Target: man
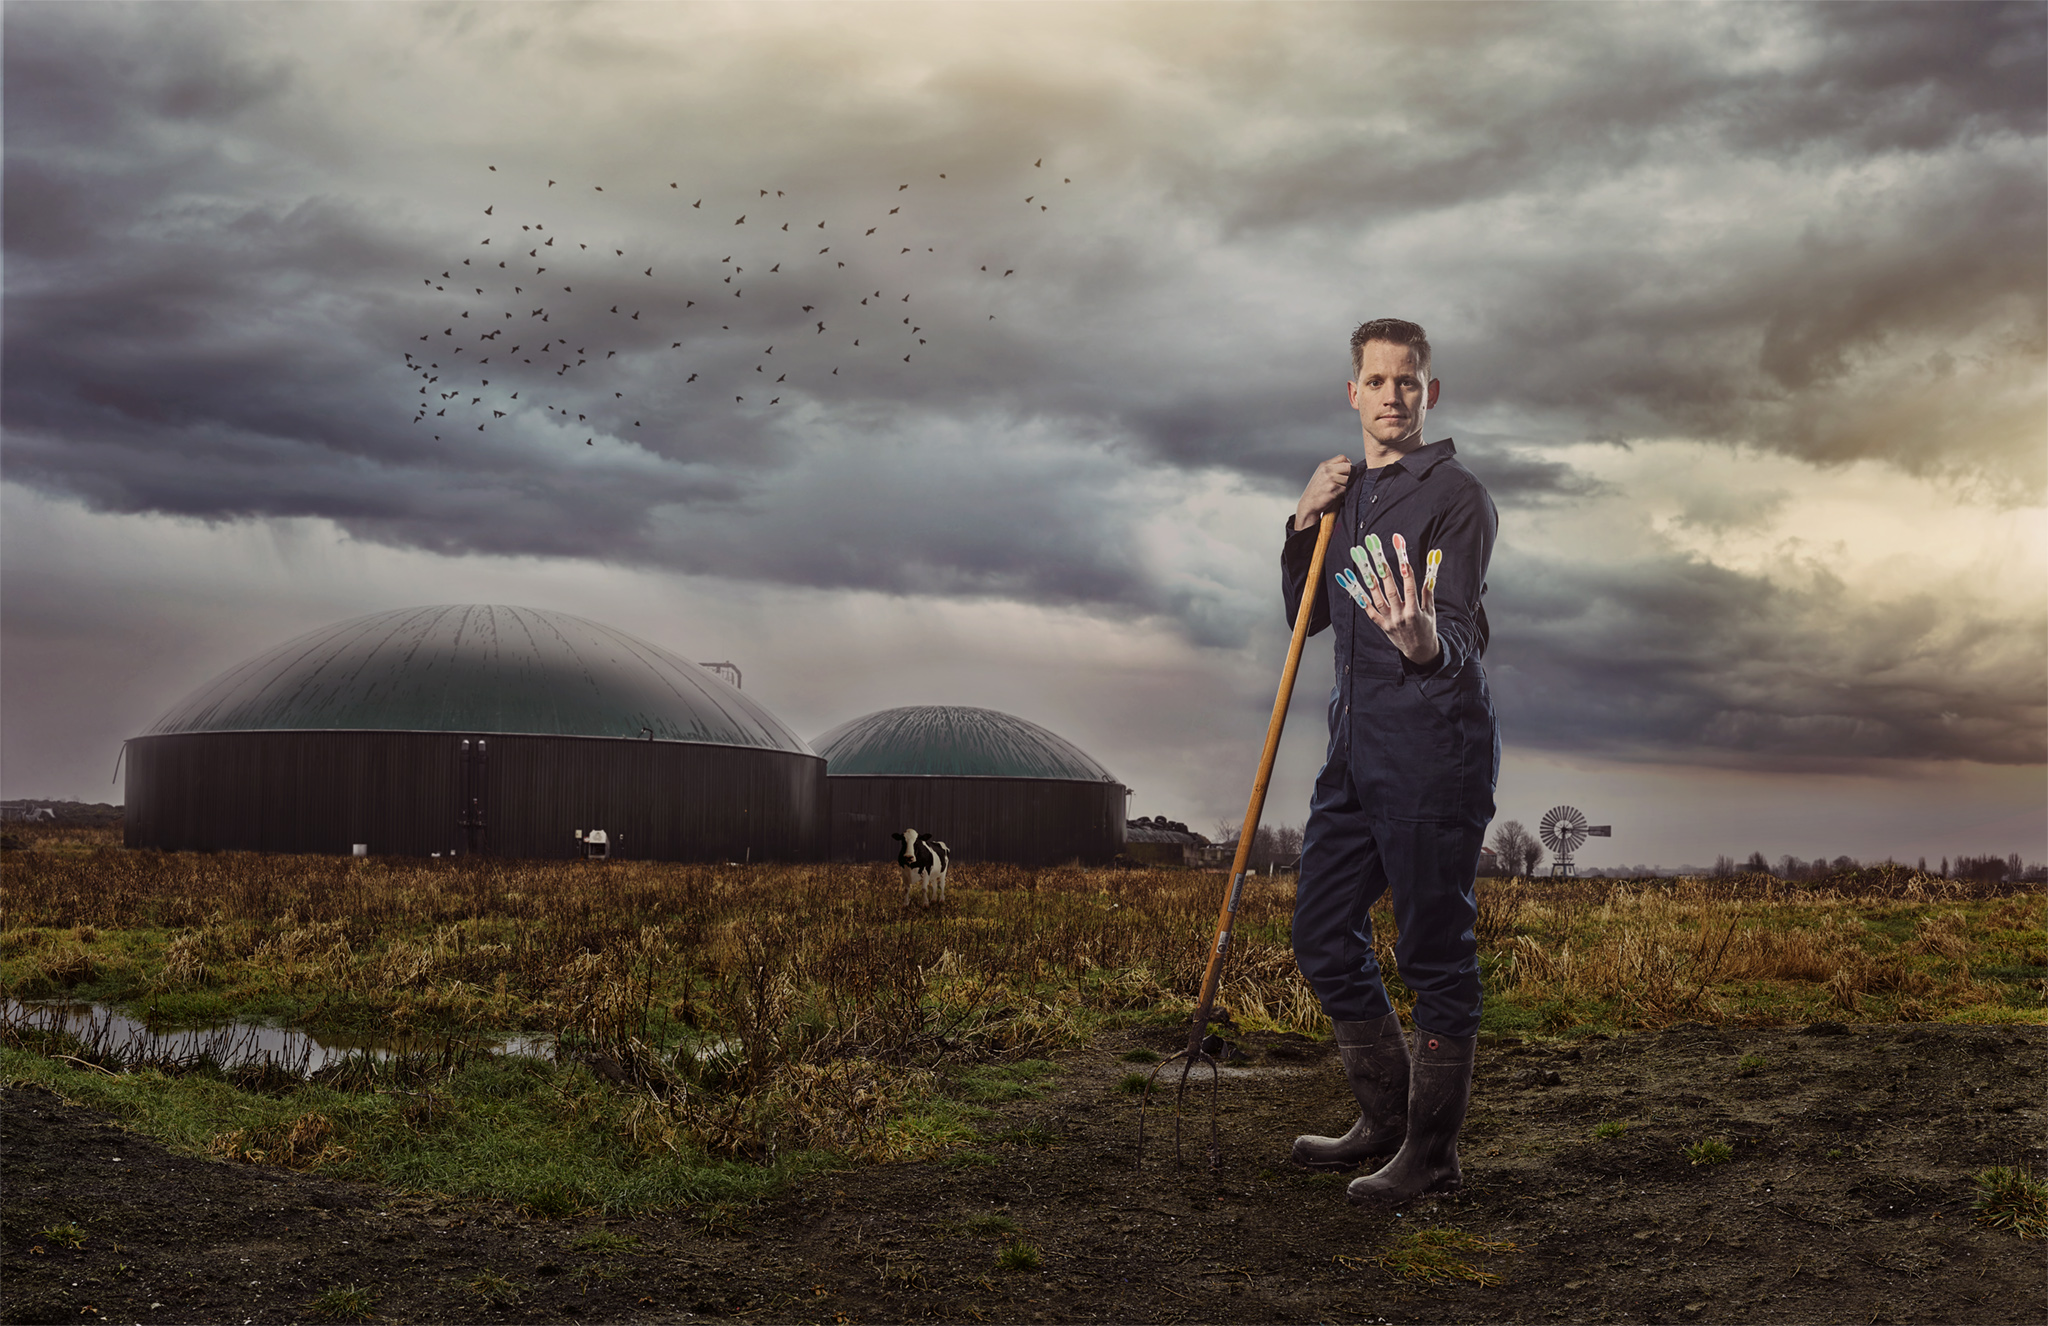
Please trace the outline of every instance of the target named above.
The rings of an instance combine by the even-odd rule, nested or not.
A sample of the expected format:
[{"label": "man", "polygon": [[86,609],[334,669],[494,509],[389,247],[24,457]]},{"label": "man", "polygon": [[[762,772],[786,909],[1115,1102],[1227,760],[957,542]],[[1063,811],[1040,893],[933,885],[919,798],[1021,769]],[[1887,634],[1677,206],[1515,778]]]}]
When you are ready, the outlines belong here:
[{"label": "man", "polygon": [[[1379,318],[1353,333],[1349,401],[1360,417],[1362,462],[1339,455],[1319,464],[1302,495],[1282,552],[1283,586],[1290,623],[1306,590],[1312,601],[1311,633],[1333,627],[1335,666],[1327,757],[1311,797],[1293,927],[1296,960],[1328,1016],[1362,1116],[1345,1136],[1296,1138],[1294,1160],[1310,1167],[1340,1169],[1392,1154],[1382,1167],[1348,1186],[1350,1201],[1401,1200],[1460,1183],[1456,1143],[1469,1100],[1481,991],[1476,951],[1474,877],[1498,774],[1500,741],[1480,657],[1489,636],[1481,600],[1498,521],[1486,489],[1455,459],[1451,440],[1423,443],[1424,418],[1439,398],[1426,333],[1411,322]],[[1395,950],[1400,977],[1415,996],[1413,1055],[1383,984],[1373,946],[1369,909],[1389,889],[1399,932]],[[1338,514],[1321,583],[1304,586],[1322,513]]]}]

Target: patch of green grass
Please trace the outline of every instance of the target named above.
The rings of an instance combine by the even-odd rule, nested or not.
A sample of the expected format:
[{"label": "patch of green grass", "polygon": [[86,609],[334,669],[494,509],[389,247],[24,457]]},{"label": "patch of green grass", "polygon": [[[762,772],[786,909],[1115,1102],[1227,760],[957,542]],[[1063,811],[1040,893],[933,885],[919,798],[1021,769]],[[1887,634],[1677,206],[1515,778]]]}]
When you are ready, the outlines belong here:
[{"label": "patch of green grass", "polygon": [[241,1132],[244,1148],[281,1156],[296,1124],[316,1113],[332,1124],[330,1157],[320,1171],[334,1177],[450,1196],[502,1201],[549,1219],[593,1210],[607,1216],[716,1201],[752,1201],[829,1162],[821,1153],[793,1153],[763,1165],[715,1158],[691,1149],[636,1145],[624,1125],[631,1102],[603,1087],[583,1067],[528,1060],[478,1059],[433,1087],[434,1113],[430,1120],[411,1095],[338,1091],[310,1082],[271,1094],[247,1091],[217,1077],[139,1072],[108,1076],[29,1052],[0,1047],[0,1082],[45,1086],[69,1101],[105,1112],[184,1155],[208,1155],[231,1133]]},{"label": "patch of green grass", "polygon": [[1481,1031],[1500,1035],[1526,1037],[1542,1035],[1565,1036],[1612,1035],[1624,1029],[1617,1020],[1615,1010],[1605,1001],[1559,998],[1527,999],[1511,991],[1486,1001],[1482,1010]]},{"label": "patch of green grass", "polygon": [[629,1251],[638,1247],[640,1240],[637,1236],[620,1234],[609,1230],[594,1230],[575,1239],[569,1244],[572,1250],[596,1253],[601,1255]]},{"label": "patch of green grass", "polygon": [[1020,1240],[1004,1246],[997,1255],[997,1263],[1002,1270],[1015,1272],[1035,1271],[1041,1266],[1041,1255],[1039,1249],[1031,1243]]},{"label": "patch of green grass", "polygon": [[706,1233],[716,1237],[736,1237],[745,1233],[750,1226],[745,1209],[735,1203],[717,1202],[697,1208],[691,1213],[699,1227]]},{"label": "patch of green grass", "polygon": [[517,1304],[525,1291],[525,1287],[496,1272],[486,1269],[470,1280],[467,1286],[471,1292],[492,1306]]},{"label": "patch of green grass", "polygon": [[979,1238],[999,1238],[1015,1236],[1020,1230],[1012,1218],[1000,1213],[988,1213],[969,1217],[961,1222],[959,1228],[964,1232]]},{"label": "patch of green grass", "polygon": [[307,1306],[308,1313],[325,1320],[340,1321],[362,1321],[370,1318],[375,1296],[368,1290],[352,1285],[328,1290],[312,1299]]},{"label": "patch of green grass", "polygon": [[1115,1083],[1114,1090],[1124,1094],[1143,1094],[1151,1081],[1147,1074],[1133,1072],[1125,1074]]},{"label": "patch of green grass", "polygon": [[1001,1164],[1000,1158],[990,1153],[977,1150],[968,1150],[954,1153],[945,1157],[943,1163],[949,1167],[962,1168],[995,1167]]},{"label": "patch of green grass", "polygon": [[1972,1203],[1977,1222],[1991,1228],[2011,1231],[2021,1238],[2030,1240],[2048,1238],[2048,1183],[2017,1167],[1993,1166],[1971,1176],[1976,1195]]},{"label": "patch of green grass", "polygon": [[592,1208],[591,1194],[578,1183],[546,1182],[532,1189],[517,1206],[519,1215],[533,1219],[558,1219],[582,1213]]},{"label": "patch of green grass", "polygon": [[1712,1166],[1725,1163],[1733,1159],[1734,1151],[1726,1141],[1716,1138],[1705,1138],[1681,1149],[1681,1154],[1694,1166]]},{"label": "patch of green grass", "polygon": [[86,1240],[86,1232],[74,1223],[64,1222],[44,1227],[35,1237],[48,1243],[72,1249],[80,1248]]},{"label": "patch of green grass", "polygon": [[1138,1048],[1125,1052],[1121,1057],[1122,1061],[1131,1063],[1144,1064],[1156,1064],[1161,1061],[1162,1056],[1156,1052],[1146,1048]]},{"label": "patch of green grass", "polygon": [[1057,1134],[1049,1125],[1039,1120],[1032,1120],[1016,1128],[998,1134],[991,1140],[1039,1149],[1050,1148],[1057,1140]]},{"label": "patch of green grass", "polygon": [[1594,1126],[1592,1130],[1592,1136],[1597,1139],[1607,1140],[1622,1137],[1627,1131],[1630,1125],[1625,1121],[1605,1121]]},{"label": "patch of green grass", "polygon": [[1743,1056],[1737,1062],[1737,1075],[1746,1077],[1755,1075],[1763,1070],[1767,1064],[1766,1060],[1761,1054],[1750,1053]]},{"label": "patch of green grass", "polygon": [[942,1096],[929,1096],[909,1104],[904,1111],[887,1122],[888,1153],[899,1159],[917,1159],[936,1155],[980,1139],[973,1122],[990,1116],[989,1110]]},{"label": "patch of green grass", "polygon": [[963,1099],[1004,1101],[1042,1098],[1051,1085],[1048,1080],[1056,1074],[1055,1066],[1041,1058],[1012,1063],[972,1067],[959,1072],[954,1081],[954,1089]]},{"label": "patch of green grass", "polygon": [[1444,1283],[1464,1281],[1485,1287],[1502,1283],[1501,1275],[1480,1269],[1466,1260],[1464,1254],[1503,1254],[1519,1250],[1512,1242],[1487,1240],[1450,1227],[1425,1227],[1397,1237],[1392,1247],[1375,1258],[1378,1265],[1396,1278],[1412,1283]]}]

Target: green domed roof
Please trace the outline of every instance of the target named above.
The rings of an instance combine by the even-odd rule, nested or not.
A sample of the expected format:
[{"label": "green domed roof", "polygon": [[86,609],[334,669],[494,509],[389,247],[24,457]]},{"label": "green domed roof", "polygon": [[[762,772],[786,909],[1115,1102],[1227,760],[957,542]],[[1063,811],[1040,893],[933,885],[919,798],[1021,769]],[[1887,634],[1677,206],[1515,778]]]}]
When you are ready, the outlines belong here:
[{"label": "green domed roof", "polygon": [[817,738],[815,750],[827,759],[827,776],[879,775],[1031,778],[1115,783],[1117,779],[1078,747],[1040,725],[994,710],[961,706],[912,706],[881,711],[848,721]]},{"label": "green domed roof", "polygon": [[418,607],[367,615],[304,634],[218,676],[162,716],[149,734],[275,730],[433,731],[636,738],[740,746],[815,754],[806,743],[758,703],[698,665],[644,640],[570,614],[519,607],[470,605]]}]

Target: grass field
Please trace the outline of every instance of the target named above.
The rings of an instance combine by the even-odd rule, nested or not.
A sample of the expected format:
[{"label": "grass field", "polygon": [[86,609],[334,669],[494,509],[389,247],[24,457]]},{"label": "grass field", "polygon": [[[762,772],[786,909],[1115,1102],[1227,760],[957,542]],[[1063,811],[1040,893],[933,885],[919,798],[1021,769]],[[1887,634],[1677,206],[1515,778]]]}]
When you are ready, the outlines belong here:
[{"label": "grass field", "polygon": [[[166,1029],[240,1019],[386,1038],[409,1050],[388,1060],[356,1056],[307,1079],[198,1061],[135,1063],[15,1018],[0,1030],[5,1079],[46,1083],[188,1150],[326,1171],[425,1191],[509,1198],[537,1215],[739,1202],[805,1167],[930,1156],[961,1147],[987,1103],[1036,1092],[1048,1055],[1118,1025],[1184,1020],[1192,1005],[1224,880],[1201,872],[959,865],[943,910],[904,909],[894,868],[399,860],[128,852],[108,830],[34,833],[3,858],[0,990],[16,999],[108,1002]],[[1483,1033],[1566,1038],[1694,1021],[1753,1027],[1818,1021],[2048,1023],[2048,898],[1888,867],[1795,884],[1766,876],[1665,880],[1482,880],[1478,931],[1487,998]],[[1248,887],[1221,1000],[1242,1030],[1326,1031],[1287,946],[1292,883],[1285,876]],[[495,1033],[543,1033],[559,1047],[552,1061],[483,1053]],[[1393,920],[1375,914],[1383,966],[1392,972]]]}]

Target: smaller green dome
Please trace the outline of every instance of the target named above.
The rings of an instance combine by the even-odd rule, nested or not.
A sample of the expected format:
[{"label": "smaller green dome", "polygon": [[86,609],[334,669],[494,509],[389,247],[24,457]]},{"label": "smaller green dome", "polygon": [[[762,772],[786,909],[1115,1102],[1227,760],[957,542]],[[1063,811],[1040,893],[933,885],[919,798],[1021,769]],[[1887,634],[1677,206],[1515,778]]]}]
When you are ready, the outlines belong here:
[{"label": "smaller green dome", "polygon": [[1114,776],[1074,744],[1043,727],[1000,711],[964,706],[911,706],[875,712],[840,725],[817,738],[812,747],[827,760],[827,776],[916,776],[999,777],[1116,783]]}]

